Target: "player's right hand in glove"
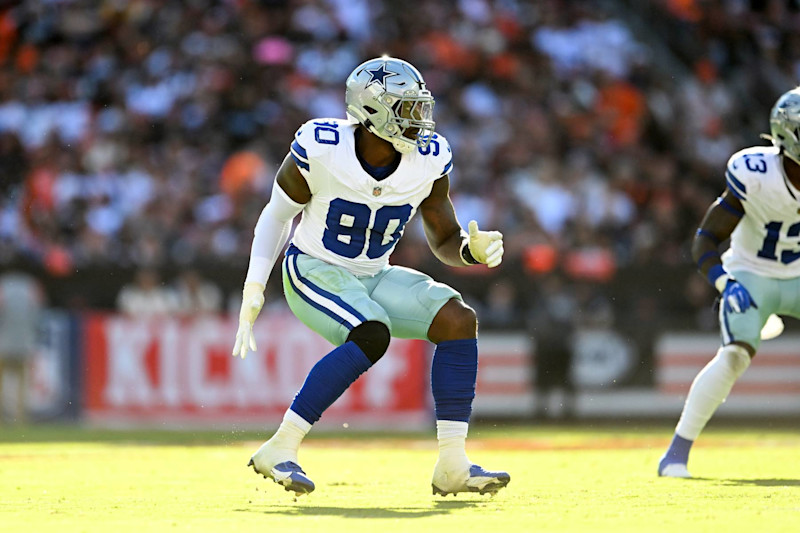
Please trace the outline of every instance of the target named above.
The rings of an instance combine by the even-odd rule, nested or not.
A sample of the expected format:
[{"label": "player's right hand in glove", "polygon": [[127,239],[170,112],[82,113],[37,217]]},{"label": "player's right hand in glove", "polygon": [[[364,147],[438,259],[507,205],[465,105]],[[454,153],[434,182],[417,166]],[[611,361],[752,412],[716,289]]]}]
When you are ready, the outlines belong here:
[{"label": "player's right hand in glove", "polygon": [[725,312],[743,313],[751,307],[758,309],[757,305],[748,291],[739,281],[729,277],[722,292],[721,297]]},{"label": "player's right hand in glove", "polygon": [[239,356],[244,359],[249,350],[255,351],[257,348],[253,332],[254,323],[264,303],[264,293],[265,286],[256,282],[248,282],[244,284],[242,303],[239,318],[239,323],[232,355]]},{"label": "player's right hand in glove", "polygon": [[[733,278],[720,265],[711,269],[709,273],[709,279],[720,294],[715,303],[715,312],[721,304],[725,312],[743,313],[751,307],[758,309],[757,305],[745,286]],[[781,318],[775,314],[770,314],[761,330],[760,336],[763,341],[778,337],[784,330],[784,324]]]}]

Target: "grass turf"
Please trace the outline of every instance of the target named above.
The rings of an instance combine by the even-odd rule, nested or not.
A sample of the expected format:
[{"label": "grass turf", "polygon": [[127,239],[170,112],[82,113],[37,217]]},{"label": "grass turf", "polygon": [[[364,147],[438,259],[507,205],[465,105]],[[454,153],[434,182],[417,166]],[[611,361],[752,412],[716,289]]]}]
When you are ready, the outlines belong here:
[{"label": "grass turf", "polygon": [[0,429],[0,522],[3,531],[199,531],[375,531],[386,532],[543,531],[800,531],[800,432],[787,429],[708,429],[693,450],[690,468],[698,480],[659,479],[655,475],[656,464],[671,435],[671,427],[606,427],[472,428],[468,448],[472,460],[490,469],[507,469],[513,478],[509,486],[494,497],[466,494],[444,498],[430,494],[430,476],[436,454],[436,443],[430,435],[347,434],[310,436],[300,453],[302,465],[318,486],[313,494],[298,498],[244,466],[264,435],[252,433],[101,431],[39,426],[25,429]]}]

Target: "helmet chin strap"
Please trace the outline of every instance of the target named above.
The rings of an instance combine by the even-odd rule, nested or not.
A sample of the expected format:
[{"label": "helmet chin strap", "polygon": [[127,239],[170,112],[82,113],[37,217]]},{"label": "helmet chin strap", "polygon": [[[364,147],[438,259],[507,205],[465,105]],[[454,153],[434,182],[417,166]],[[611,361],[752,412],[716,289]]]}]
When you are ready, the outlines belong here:
[{"label": "helmet chin strap", "polygon": [[392,143],[395,149],[399,152],[403,154],[411,153],[416,147],[416,144],[413,145],[408,142],[403,141],[398,139],[392,139]]},{"label": "helmet chin strap", "polygon": [[415,149],[417,148],[416,144],[409,141],[407,142],[395,137],[390,137],[380,133],[373,123],[367,121],[364,125],[366,125],[369,131],[384,140],[391,143],[395,150],[403,154],[411,153]]}]

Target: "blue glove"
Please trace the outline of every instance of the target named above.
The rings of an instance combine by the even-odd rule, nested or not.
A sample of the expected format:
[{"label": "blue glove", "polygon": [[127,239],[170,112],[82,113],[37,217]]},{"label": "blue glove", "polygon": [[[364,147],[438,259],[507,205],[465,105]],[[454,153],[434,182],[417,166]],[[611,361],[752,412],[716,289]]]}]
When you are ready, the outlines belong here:
[{"label": "blue glove", "polygon": [[748,291],[742,284],[733,278],[729,278],[722,293],[721,298],[726,313],[732,312],[735,313],[743,313],[752,306],[757,309],[758,307]]}]

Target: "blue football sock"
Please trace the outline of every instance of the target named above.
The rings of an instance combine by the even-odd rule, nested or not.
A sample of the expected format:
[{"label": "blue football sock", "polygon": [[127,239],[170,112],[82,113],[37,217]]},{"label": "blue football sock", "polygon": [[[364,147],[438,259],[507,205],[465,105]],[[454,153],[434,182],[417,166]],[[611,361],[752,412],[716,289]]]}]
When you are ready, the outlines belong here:
[{"label": "blue football sock", "polygon": [[468,422],[471,414],[472,402],[475,396],[475,388],[477,375],[478,361],[477,339],[468,339],[444,341],[436,345],[431,372],[431,385],[437,419]]},{"label": "blue football sock", "polygon": [[681,437],[676,433],[673,438],[671,443],[667,451],[662,459],[662,464],[669,464],[673,463],[688,464],[688,456],[693,443],[693,441]]},{"label": "blue football sock", "polygon": [[372,363],[355,343],[351,341],[336,348],[323,357],[310,371],[303,385],[289,408],[311,424],[319,420],[322,414],[360,375],[371,367]]}]

